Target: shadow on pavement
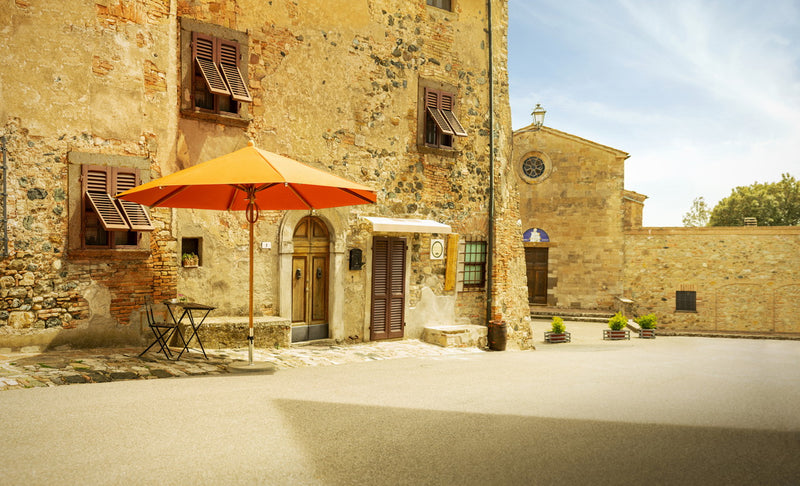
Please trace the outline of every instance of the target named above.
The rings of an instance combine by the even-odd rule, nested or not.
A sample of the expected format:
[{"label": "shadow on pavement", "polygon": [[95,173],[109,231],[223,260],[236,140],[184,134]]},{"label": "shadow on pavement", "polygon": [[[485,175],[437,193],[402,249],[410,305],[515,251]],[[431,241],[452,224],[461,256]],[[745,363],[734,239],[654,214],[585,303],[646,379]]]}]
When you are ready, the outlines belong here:
[{"label": "shadow on pavement", "polygon": [[276,405],[292,427],[296,440],[306,448],[307,462],[315,466],[313,477],[325,484],[579,484],[795,484],[800,475],[800,433],[790,432],[698,427],[481,414],[278,399]]}]

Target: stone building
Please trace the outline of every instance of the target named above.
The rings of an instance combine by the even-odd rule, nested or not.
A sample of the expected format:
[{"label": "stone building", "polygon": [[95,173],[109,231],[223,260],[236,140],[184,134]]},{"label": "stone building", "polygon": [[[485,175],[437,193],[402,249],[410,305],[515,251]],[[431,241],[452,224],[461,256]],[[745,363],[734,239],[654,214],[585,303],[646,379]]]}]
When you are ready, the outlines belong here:
[{"label": "stone building", "polygon": [[[7,189],[3,234],[7,236],[0,280],[0,347],[138,344],[144,341],[143,303],[181,296],[216,306],[215,316],[246,317],[248,260],[246,223],[242,214],[196,210],[127,208],[116,223],[102,214],[117,204],[110,196],[121,190],[244,147],[249,142],[371,187],[378,192],[377,205],[314,211],[265,212],[256,227],[255,314],[264,322],[291,323],[293,339],[368,340],[420,336],[428,323],[485,325],[489,320],[506,320],[513,340],[524,348],[530,339],[523,247],[519,239],[517,182],[510,172],[511,130],[506,63],[507,2],[479,0],[303,0],[113,0],[54,2],[42,0],[7,0],[1,12],[4,69],[0,71],[0,132]],[[398,290],[387,297],[377,288],[386,279]],[[197,264],[183,266],[182,254],[197,254]]]},{"label": "stone building", "polygon": [[626,311],[629,317],[655,312],[662,328],[685,331],[746,332],[785,334],[800,333],[800,326],[794,318],[800,311],[800,227],[662,228],[642,227],[642,213],[646,196],[624,189],[624,165],[627,153],[544,126],[532,125],[515,131],[512,161],[520,184],[520,207],[530,303],[554,314],[568,314],[585,310]]}]

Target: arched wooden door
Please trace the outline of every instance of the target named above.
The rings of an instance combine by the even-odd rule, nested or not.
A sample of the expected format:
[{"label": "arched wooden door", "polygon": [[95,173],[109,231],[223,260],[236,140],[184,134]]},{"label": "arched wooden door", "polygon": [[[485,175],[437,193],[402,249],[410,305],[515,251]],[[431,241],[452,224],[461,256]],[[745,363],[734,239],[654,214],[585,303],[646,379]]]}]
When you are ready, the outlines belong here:
[{"label": "arched wooden door", "polygon": [[292,261],[292,342],[329,338],[328,315],[329,265],[329,234],[326,225],[318,218],[309,216],[302,219],[296,227],[293,235],[294,253]]}]

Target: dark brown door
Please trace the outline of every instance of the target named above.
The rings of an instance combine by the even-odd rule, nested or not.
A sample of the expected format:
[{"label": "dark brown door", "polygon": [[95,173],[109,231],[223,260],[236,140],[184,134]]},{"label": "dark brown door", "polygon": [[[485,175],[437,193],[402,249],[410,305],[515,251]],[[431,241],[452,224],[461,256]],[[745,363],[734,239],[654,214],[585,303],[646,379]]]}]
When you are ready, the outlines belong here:
[{"label": "dark brown door", "polygon": [[547,285],[548,263],[548,248],[543,248],[525,247],[527,276],[529,295],[529,303],[543,305],[547,305]]},{"label": "dark brown door", "polygon": [[404,324],[405,276],[406,242],[404,238],[390,237],[373,237],[372,288],[371,327],[370,340],[376,340],[398,338],[403,337]]}]

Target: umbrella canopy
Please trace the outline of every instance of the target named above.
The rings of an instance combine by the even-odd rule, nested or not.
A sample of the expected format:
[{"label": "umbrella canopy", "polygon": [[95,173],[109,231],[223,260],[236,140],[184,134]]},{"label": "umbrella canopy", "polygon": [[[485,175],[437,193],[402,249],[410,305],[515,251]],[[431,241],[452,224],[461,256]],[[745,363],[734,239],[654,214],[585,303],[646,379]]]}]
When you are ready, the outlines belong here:
[{"label": "umbrella canopy", "polygon": [[146,206],[225,210],[248,210],[249,192],[253,192],[255,206],[264,210],[317,209],[351,205],[374,203],[376,199],[376,192],[367,187],[280,155],[259,149],[250,142],[247,147],[141,185],[117,195],[121,199],[137,202]]},{"label": "umbrella canopy", "polygon": [[259,149],[250,141],[247,147],[197,165],[154,180],[121,193],[115,197],[153,207],[164,207],[221,210],[244,210],[249,224],[249,250],[250,254],[249,277],[249,365],[253,366],[253,270],[254,224],[258,219],[260,209],[270,210],[317,209],[372,203],[376,202],[376,193],[372,189],[283,156]]}]

